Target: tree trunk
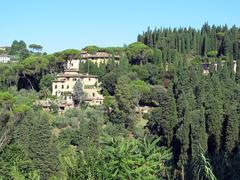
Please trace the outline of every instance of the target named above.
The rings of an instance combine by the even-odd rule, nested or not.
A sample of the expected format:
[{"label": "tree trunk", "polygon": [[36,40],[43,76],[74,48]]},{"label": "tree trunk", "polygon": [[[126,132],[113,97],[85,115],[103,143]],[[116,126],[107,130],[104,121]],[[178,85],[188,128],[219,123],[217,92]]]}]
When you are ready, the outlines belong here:
[{"label": "tree trunk", "polygon": [[184,166],[182,166],[182,174],[181,172],[182,176],[182,180],[184,180]]},{"label": "tree trunk", "polygon": [[35,89],[34,88],[30,80],[26,77],[25,73],[23,73],[24,77],[29,83],[31,87],[31,89]]}]

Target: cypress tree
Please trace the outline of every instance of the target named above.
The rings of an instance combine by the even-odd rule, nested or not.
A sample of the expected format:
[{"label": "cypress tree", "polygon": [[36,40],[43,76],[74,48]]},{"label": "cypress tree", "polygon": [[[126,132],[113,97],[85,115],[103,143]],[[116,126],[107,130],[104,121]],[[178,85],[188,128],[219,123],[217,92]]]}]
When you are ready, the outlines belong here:
[{"label": "cypress tree", "polygon": [[56,140],[52,135],[51,128],[49,124],[49,118],[47,114],[40,111],[36,112],[31,111],[27,115],[23,121],[23,122],[18,128],[15,135],[15,140],[21,144],[22,144],[26,152],[28,157],[32,160],[35,168],[40,171],[41,178],[46,179],[56,174],[59,168],[58,163],[58,152],[56,148]]},{"label": "cypress tree", "polygon": [[77,106],[78,106],[82,103],[84,94],[83,90],[83,86],[80,80],[78,79],[75,84],[73,90],[73,97],[74,105]]},{"label": "cypress tree", "polygon": [[121,57],[119,61],[118,70],[121,72],[127,72],[129,69],[129,61],[125,53],[122,53]]},{"label": "cypress tree", "polygon": [[236,83],[240,84],[240,59],[238,59],[236,63],[237,67],[236,68],[236,75],[235,80],[236,78]]},{"label": "cypress tree", "polygon": [[202,46],[202,50],[201,54],[202,56],[206,56],[206,55],[208,51],[208,38],[206,34],[203,36]]},{"label": "cypress tree", "polygon": [[193,34],[193,48],[192,46],[193,50],[193,52],[196,56],[198,53],[198,44],[197,40],[198,42],[196,32],[194,29]]},{"label": "cypress tree", "polygon": [[192,112],[191,113],[191,120],[192,118],[191,127],[191,150],[192,158],[195,158],[198,154],[200,151],[200,146],[206,153],[207,147],[207,135],[205,129],[206,129],[205,125],[205,121],[203,108],[200,109],[202,110],[195,110]]},{"label": "cypress tree", "polygon": [[152,133],[162,137],[162,144],[168,146],[170,146],[172,142],[174,131],[176,127],[177,121],[177,116],[175,100],[173,96],[173,93],[171,88],[169,88],[168,92],[162,91],[161,96],[158,102],[159,106],[159,107],[153,110],[152,111],[149,117],[149,120],[148,125],[149,129]]},{"label": "cypress tree", "polygon": [[230,153],[234,151],[238,144],[239,134],[239,122],[240,120],[239,115],[237,111],[237,106],[235,103],[227,107],[226,118],[225,116],[226,126],[226,134],[224,147],[226,151],[226,152]]},{"label": "cypress tree", "polygon": [[181,95],[182,103],[182,112],[181,116],[183,116],[179,118],[179,120],[181,123],[176,133],[176,139],[179,141],[180,145],[180,151],[177,164],[180,169],[181,169],[181,175],[184,179],[185,175],[185,167],[189,166],[188,165],[190,154],[191,143],[190,136],[190,129],[191,117],[189,109],[189,106],[183,94]]},{"label": "cypress tree", "polygon": [[191,143],[189,136],[190,138],[190,124],[191,120],[190,113],[187,107],[186,108],[183,119],[182,123],[178,130],[176,136],[178,140],[179,138],[180,144],[180,154],[179,158],[178,165],[182,171],[182,177],[184,177],[185,171],[185,167],[187,167],[189,161],[190,151],[190,141]]},{"label": "cypress tree", "polygon": [[206,100],[205,109],[206,107],[205,114],[207,126],[208,140],[208,149],[209,153],[213,155],[214,154],[218,152],[219,152],[220,147],[220,143],[222,124],[223,120],[221,109],[222,111],[222,107],[217,98],[218,97],[214,97],[213,93],[212,89],[208,94]]},{"label": "cypress tree", "polygon": [[227,34],[224,38],[222,47],[223,51],[222,50],[223,55],[227,56],[228,58],[229,56],[229,55],[233,54],[231,52],[232,48],[231,50],[231,43],[230,39],[228,35]]}]

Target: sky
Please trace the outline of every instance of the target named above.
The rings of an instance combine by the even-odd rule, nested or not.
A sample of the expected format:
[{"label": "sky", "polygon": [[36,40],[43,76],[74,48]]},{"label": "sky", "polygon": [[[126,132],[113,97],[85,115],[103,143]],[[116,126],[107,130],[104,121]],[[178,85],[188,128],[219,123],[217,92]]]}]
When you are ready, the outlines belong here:
[{"label": "sky", "polygon": [[240,4],[240,0],[2,0],[0,4],[1,23],[0,28],[0,46],[11,45],[13,40],[24,40],[28,45],[32,43],[44,46],[43,50],[49,53],[71,48],[80,49],[88,45],[96,45],[101,47],[116,46],[121,46],[128,44],[137,40],[137,35],[146,30],[149,25],[151,28],[160,27],[190,27],[200,28],[207,21],[209,24],[222,25],[226,24],[230,26],[235,25],[240,26],[240,14],[239,10]]}]

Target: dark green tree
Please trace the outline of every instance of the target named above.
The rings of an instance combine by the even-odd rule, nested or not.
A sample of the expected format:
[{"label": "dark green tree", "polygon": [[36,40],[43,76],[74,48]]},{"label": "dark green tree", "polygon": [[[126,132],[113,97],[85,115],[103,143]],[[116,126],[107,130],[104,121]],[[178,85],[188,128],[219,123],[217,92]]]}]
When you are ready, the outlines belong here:
[{"label": "dark green tree", "polygon": [[237,105],[235,104],[231,104],[227,109],[226,115],[225,117],[226,125],[226,129],[225,140],[224,147],[226,151],[226,152],[230,153],[234,151],[237,147],[239,136],[239,117],[240,117],[238,112],[237,111]]},{"label": "dark green tree", "polygon": [[73,98],[74,104],[75,106],[79,106],[83,101],[84,95],[83,89],[83,85],[81,81],[78,79],[75,84],[73,88]]},{"label": "dark green tree", "polygon": [[135,64],[143,64],[149,62],[152,58],[153,54],[153,50],[144,44],[139,42],[136,42],[129,45],[126,50],[127,55],[130,61],[130,63]]},{"label": "dark green tree", "polygon": [[56,148],[56,143],[54,138],[52,135],[49,123],[49,118],[47,114],[43,112],[39,111],[35,112],[31,111],[27,115],[23,121],[23,122],[18,128],[13,139],[17,142],[21,143],[28,156],[33,162],[35,168],[40,171],[41,179],[45,179],[52,176],[57,174],[58,170],[58,152]]},{"label": "dark green tree", "polygon": [[201,147],[203,151],[203,153],[207,152],[207,135],[206,130],[205,119],[203,109],[202,107],[201,110],[196,110],[192,112],[191,113],[191,120],[192,118],[191,125],[191,150],[192,158],[195,158],[200,153],[200,149],[199,148]]}]

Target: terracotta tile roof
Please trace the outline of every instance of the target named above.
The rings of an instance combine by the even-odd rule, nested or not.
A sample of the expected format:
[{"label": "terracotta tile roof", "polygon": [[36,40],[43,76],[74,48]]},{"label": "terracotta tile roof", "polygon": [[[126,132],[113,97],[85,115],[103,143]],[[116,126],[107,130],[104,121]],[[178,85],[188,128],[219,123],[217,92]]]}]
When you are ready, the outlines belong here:
[{"label": "terracotta tile roof", "polygon": [[[111,55],[111,54],[104,52],[96,52],[96,54],[82,53],[81,55],[82,59],[93,58],[107,58],[105,59],[110,58],[113,56]],[[115,55],[115,57],[114,55],[115,59],[119,59],[121,57],[119,55]]]},{"label": "terracotta tile roof", "polygon": [[77,69],[72,68],[68,69],[65,69],[65,72],[79,72],[79,70]]},{"label": "terracotta tile roof", "polygon": [[58,73],[57,78],[60,77],[73,77],[86,78],[97,78],[98,76],[93,75],[79,74],[59,74]]}]

